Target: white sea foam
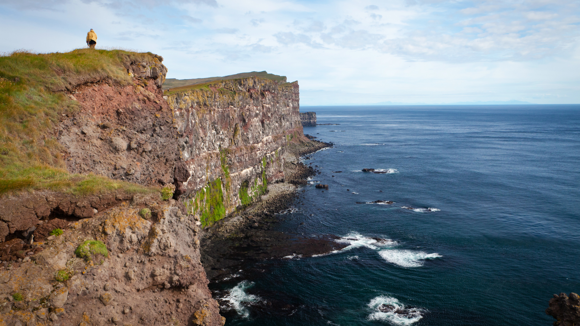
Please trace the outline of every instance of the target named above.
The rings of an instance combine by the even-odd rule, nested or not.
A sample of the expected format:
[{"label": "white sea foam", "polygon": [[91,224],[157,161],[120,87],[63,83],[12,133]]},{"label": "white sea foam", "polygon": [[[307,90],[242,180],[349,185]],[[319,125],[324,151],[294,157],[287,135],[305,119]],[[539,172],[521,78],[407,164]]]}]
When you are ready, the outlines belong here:
[{"label": "white sea foam", "polygon": [[252,287],[255,283],[244,280],[237,285],[229,291],[227,295],[222,298],[222,301],[227,302],[227,307],[223,308],[232,308],[243,318],[249,318],[249,312],[246,307],[247,305],[259,302],[261,299],[260,297],[250,294],[246,293],[246,290]]},{"label": "white sea foam", "polygon": [[344,237],[337,239],[336,242],[346,244],[348,244],[348,246],[340,250],[343,251],[347,251],[355,248],[366,247],[375,250],[382,248],[393,247],[397,245],[397,242],[390,239],[386,239],[374,238],[366,237],[357,232],[351,232]]},{"label": "white sea foam", "polygon": [[282,215],[295,213],[299,211],[299,209],[295,207],[290,207],[277,213],[278,215]]},{"label": "white sea foam", "polygon": [[400,172],[396,169],[392,168],[387,168],[389,169],[375,169],[374,172],[390,174],[395,174]]},{"label": "white sea foam", "polygon": [[330,252],[322,254],[316,255],[311,256],[314,257],[320,257],[347,251],[357,248],[366,247],[374,250],[378,250],[382,248],[392,247],[397,245],[397,242],[389,239],[385,239],[375,238],[366,237],[357,232],[350,232],[347,236],[334,240],[339,243],[347,244],[347,246],[339,250],[334,250]]},{"label": "white sea foam", "polygon": [[380,256],[388,262],[402,267],[411,268],[420,267],[424,265],[424,261],[429,259],[429,260],[443,257],[437,253],[433,253],[429,254],[421,251],[403,250],[398,250],[394,249],[392,250],[383,250],[379,252]]},{"label": "white sea foam", "polygon": [[430,208],[432,207],[424,208],[414,208],[405,206],[401,206],[401,208],[413,211],[419,213],[436,212],[442,211],[440,209],[436,208]]},{"label": "white sea foam", "polygon": [[361,146],[382,146],[386,144],[384,143],[369,143],[365,144],[361,144]]},{"label": "white sea foam", "polygon": [[232,279],[237,278],[241,276],[240,274],[233,274],[229,276],[223,278],[223,281],[227,281]]},{"label": "white sea foam", "polygon": [[390,322],[389,323],[397,325],[412,325],[422,319],[425,310],[420,308],[408,307],[401,303],[396,298],[387,296],[378,296],[370,301],[368,305],[372,312],[368,317],[369,320]]},{"label": "white sea foam", "polygon": [[419,212],[421,213],[430,212],[436,212],[440,211],[440,209],[434,208],[417,208],[412,210],[415,212]]},{"label": "white sea foam", "polygon": [[294,254],[282,257],[284,258],[282,259],[295,259],[295,257],[298,261],[301,257],[302,259],[302,254],[298,254],[298,255],[294,253]]},{"label": "white sea foam", "polygon": [[354,192],[351,193],[357,195],[360,193]]},{"label": "white sea foam", "polygon": [[347,258],[350,260],[358,260],[359,258],[359,257],[355,255],[356,256],[348,256]]}]

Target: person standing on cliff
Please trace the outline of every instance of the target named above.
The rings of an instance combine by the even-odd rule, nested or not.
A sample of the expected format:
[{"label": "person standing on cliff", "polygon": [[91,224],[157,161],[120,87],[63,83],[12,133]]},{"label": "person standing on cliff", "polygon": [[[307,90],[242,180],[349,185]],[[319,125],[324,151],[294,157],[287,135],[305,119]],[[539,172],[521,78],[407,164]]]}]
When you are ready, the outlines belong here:
[{"label": "person standing on cliff", "polygon": [[97,34],[91,29],[88,33],[86,38],[86,42],[88,46],[92,49],[95,49],[97,38]]}]

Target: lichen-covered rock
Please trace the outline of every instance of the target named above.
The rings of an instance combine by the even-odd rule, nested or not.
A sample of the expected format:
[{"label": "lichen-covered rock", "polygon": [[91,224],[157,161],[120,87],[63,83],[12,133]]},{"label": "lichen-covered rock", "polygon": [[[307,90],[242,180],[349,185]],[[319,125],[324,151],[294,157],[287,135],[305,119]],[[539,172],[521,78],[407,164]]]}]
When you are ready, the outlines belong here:
[{"label": "lichen-covered rock", "polygon": [[50,304],[52,308],[62,308],[66,302],[68,298],[68,288],[63,286],[63,287],[57,289],[53,291],[53,292],[50,296]]},{"label": "lichen-covered rock", "polygon": [[547,314],[555,318],[557,320],[552,324],[555,326],[574,326],[580,324],[580,296],[575,293],[570,293],[569,297],[565,293],[561,293],[558,295],[554,294],[553,298],[549,302],[549,308],[546,309],[546,314]]}]

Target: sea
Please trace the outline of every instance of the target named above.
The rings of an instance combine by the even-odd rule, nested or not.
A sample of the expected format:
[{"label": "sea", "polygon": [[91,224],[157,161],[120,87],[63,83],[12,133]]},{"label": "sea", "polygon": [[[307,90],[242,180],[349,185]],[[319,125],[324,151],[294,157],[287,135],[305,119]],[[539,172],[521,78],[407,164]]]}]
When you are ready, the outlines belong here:
[{"label": "sea", "polygon": [[[335,241],[348,245],[343,249],[313,257],[292,256],[258,262],[232,275],[214,288],[220,288],[222,309],[227,318],[226,325],[543,325],[550,325],[555,320],[544,313],[553,294],[580,291],[580,105],[495,105],[491,106],[372,106],[301,107],[302,112],[315,111],[320,125],[304,128],[304,133],[335,144],[302,160],[320,171],[299,192],[293,204],[276,226],[277,230],[306,237],[335,236]],[[329,190],[314,188],[317,183],[328,184]],[[361,172],[366,168],[382,173]]]}]

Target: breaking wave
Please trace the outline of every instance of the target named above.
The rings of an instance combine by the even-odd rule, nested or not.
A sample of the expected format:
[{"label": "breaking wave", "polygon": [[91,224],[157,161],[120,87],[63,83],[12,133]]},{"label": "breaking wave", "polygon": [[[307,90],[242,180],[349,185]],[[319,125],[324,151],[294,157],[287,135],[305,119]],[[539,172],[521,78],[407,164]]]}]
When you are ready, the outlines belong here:
[{"label": "breaking wave", "polygon": [[221,308],[228,309],[233,309],[243,318],[249,318],[249,312],[247,306],[258,302],[262,299],[260,297],[250,294],[246,293],[246,290],[252,287],[255,283],[244,280],[237,285],[233,288],[220,300],[226,304]]},{"label": "breaking wave", "polygon": [[416,208],[405,206],[400,207],[403,209],[409,210],[420,213],[433,212],[437,212],[441,211],[440,209],[436,208],[426,207],[428,208]]},{"label": "breaking wave", "polygon": [[284,256],[283,259],[295,259],[300,260],[298,259],[302,258],[302,254],[297,254],[293,253],[292,255]]},{"label": "breaking wave", "polygon": [[396,169],[390,168],[386,169],[376,169],[375,168],[374,173],[378,173],[393,174],[399,173],[400,172]]},{"label": "breaking wave", "polygon": [[388,262],[397,265],[401,267],[411,268],[420,267],[424,265],[424,261],[443,257],[437,253],[433,253],[429,254],[421,251],[403,250],[383,250],[379,252],[380,256]]},{"label": "breaking wave", "polygon": [[425,310],[420,308],[408,307],[401,303],[395,297],[379,296],[371,300],[368,306],[373,312],[368,317],[369,320],[384,321],[397,325],[410,325],[415,323],[422,319]]}]

